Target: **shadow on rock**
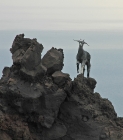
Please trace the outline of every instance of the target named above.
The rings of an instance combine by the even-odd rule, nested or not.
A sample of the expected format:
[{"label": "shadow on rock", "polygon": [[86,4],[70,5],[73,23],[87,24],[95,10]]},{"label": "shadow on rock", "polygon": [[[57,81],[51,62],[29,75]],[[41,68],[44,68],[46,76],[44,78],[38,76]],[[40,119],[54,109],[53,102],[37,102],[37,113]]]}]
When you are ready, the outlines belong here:
[{"label": "shadow on rock", "polygon": [[96,86],[96,80],[92,78],[85,78],[82,74],[78,75],[72,82],[70,75],[62,72],[64,58],[64,54],[62,49],[51,48],[44,56],[45,57],[41,58],[41,53],[43,50],[43,45],[37,42],[37,39],[24,38],[24,33],[16,36],[13,42],[12,47],[10,50],[12,54],[13,64],[11,67],[5,67],[3,70],[3,75],[0,81],[0,140],[123,140],[123,118],[117,118],[117,115],[111,102],[107,99],[102,98],[99,93],[94,93],[94,89]]}]

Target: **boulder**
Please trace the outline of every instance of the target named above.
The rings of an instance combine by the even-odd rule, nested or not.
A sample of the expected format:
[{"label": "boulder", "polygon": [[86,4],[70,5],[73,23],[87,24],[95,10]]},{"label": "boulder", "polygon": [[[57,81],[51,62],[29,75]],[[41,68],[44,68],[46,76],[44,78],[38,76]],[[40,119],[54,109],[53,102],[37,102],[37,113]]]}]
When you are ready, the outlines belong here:
[{"label": "boulder", "polygon": [[63,60],[64,58],[63,51],[64,50],[60,49],[51,48],[44,56],[42,59],[42,63],[47,69],[47,73],[50,75],[54,73],[56,71],[61,71],[63,67]]},{"label": "boulder", "polygon": [[47,71],[46,67],[44,67],[41,63],[41,53],[43,49],[43,45],[39,43],[38,43],[36,39],[32,39],[24,38],[24,34],[21,34],[16,36],[13,42],[12,47],[10,50],[12,54],[13,63],[16,67],[19,66],[18,69],[19,67],[19,72],[22,76],[21,75],[22,79],[24,77],[29,80],[35,80],[40,77],[40,78],[45,75],[46,71]]},{"label": "boulder", "polygon": [[64,86],[70,78],[69,75],[69,74],[64,73],[60,71],[57,71],[53,73],[52,76],[54,83],[55,83],[60,86]]}]

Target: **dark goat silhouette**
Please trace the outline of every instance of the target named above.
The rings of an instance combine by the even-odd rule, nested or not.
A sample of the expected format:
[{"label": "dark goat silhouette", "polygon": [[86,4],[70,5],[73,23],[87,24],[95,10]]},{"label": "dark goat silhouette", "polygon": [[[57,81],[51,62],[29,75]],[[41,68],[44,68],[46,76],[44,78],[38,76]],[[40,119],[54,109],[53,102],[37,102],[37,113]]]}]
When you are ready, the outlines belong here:
[{"label": "dark goat silhouette", "polygon": [[84,51],[83,46],[85,44],[87,44],[89,46],[86,42],[85,43],[83,39],[83,42],[80,38],[80,40],[73,40],[79,42],[79,47],[78,52],[76,56],[77,63],[76,61],[77,67],[77,73],[79,73],[79,63],[81,63],[81,69],[80,74],[81,72],[84,76],[85,66],[86,64],[87,66],[87,77],[89,77],[91,65],[90,62],[91,57],[89,53],[86,51]]}]

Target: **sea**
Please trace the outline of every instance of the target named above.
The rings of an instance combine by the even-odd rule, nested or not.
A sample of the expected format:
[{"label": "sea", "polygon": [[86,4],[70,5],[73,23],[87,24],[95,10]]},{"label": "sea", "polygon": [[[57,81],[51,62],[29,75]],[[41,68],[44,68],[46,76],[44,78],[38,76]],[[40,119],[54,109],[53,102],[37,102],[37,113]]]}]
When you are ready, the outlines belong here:
[{"label": "sea", "polygon": [[[78,49],[79,43],[73,40],[74,39],[81,39],[88,43],[89,45],[90,46],[84,45],[84,50],[88,51],[90,53],[91,57],[91,66],[90,77],[95,79],[98,82],[94,91],[100,93],[101,97],[107,99],[111,101],[114,107],[118,117],[123,117],[123,108],[122,110],[123,104],[123,31],[110,30],[86,31],[70,31],[62,30],[56,31],[34,30],[1,30],[0,33],[0,77],[2,76],[2,72],[3,68],[7,66],[10,67],[12,64],[12,57],[10,51],[11,46],[14,39],[17,34],[25,33],[25,38],[37,38],[37,41],[42,44],[44,48],[41,57],[43,57],[47,51],[53,47],[58,48],[62,48],[64,53],[64,66],[62,71],[69,74],[72,80],[77,77],[76,62],[76,56]],[[85,69],[85,76],[84,74],[85,78],[87,74]]]}]

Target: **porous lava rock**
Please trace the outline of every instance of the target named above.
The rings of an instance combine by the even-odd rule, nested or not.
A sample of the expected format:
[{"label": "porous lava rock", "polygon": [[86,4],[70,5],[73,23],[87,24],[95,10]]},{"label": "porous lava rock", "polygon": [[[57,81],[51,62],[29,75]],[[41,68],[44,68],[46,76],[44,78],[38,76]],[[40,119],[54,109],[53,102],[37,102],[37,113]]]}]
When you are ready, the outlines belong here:
[{"label": "porous lava rock", "polygon": [[81,73],[72,81],[68,74],[62,72],[63,62],[64,57],[63,50],[59,49],[51,48],[41,60],[41,54],[40,54],[43,48],[42,45],[37,42],[36,39],[32,39],[24,38],[24,34],[21,34],[16,36],[11,49],[13,61],[13,65],[10,67],[6,67],[3,69],[3,73],[2,77],[0,81],[0,140],[123,140],[123,117],[118,118],[113,106],[111,102],[107,99],[102,98],[99,93],[94,93],[94,89],[97,83],[95,79],[91,78],[85,78]]}]

